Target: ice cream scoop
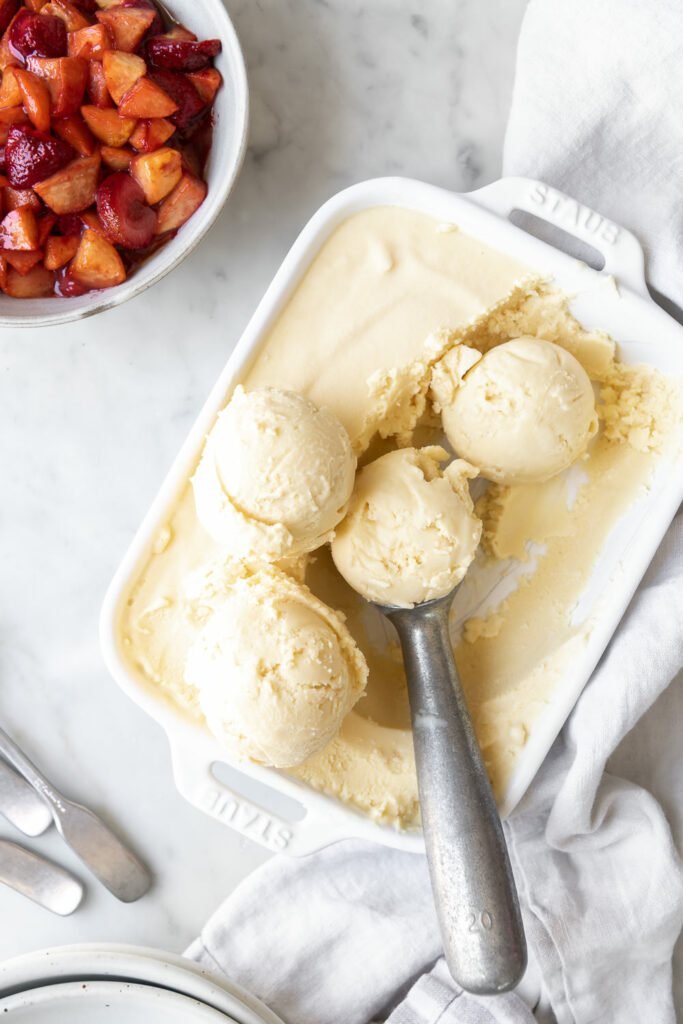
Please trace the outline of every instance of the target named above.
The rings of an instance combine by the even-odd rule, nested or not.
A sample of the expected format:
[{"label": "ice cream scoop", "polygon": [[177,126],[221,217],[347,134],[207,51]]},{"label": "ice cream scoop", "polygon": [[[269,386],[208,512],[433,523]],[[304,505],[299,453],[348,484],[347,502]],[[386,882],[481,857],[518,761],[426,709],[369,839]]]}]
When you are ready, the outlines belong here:
[{"label": "ice cream scoop", "polygon": [[185,681],[196,689],[200,706],[213,733],[239,757],[277,767],[293,767],[325,747],[338,730],[342,721],[364,691],[368,672],[365,660],[345,626],[341,617],[316,598],[306,587],[279,571],[262,569],[255,574],[235,581],[227,587],[225,598],[207,622],[189,652],[185,669]]},{"label": "ice cream scoop", "polygon": [[[458,676],[449,635],[448,618],[455,587],[464,576],[476,550],[479,534],[466,485],[471,470],[456,466],[455,479],[461,482],[454,490],[437,466],[444,450],[399,451],[376,460],[360,473],[347,517],[332,543],[333,557],[342,574],[392,622],[399,634],[408,686],[423,830],[433,890],[448,964],[454,979],[466,990],[490,995],[510,989],[519,981],[526,966],[526,947],[517,896],[499,816]],[[458,544],[465,537],[446,572],[443,564],[441,545]],[[380,465],[404,472],[403,486],[387,481]],[[384,601],[377,601],[378,592],[388,595]],[[435,565],[444,569],[434,574]]]},{"label": "ice cream scoop", "polygon": [[351,586],[368,600],[394,606],[407,607],[445,595],[463,578],[478,546],[483,525],[475,515],[467,481],[478,472],[464,460],[453,461],[443,472],[439,465],[450,457],[442,447],[431,446],[422,448],[404,448],[389,452],[365,466],[358,474],[346,517],[336,530],[332,545],[332,555],[338,570]]},{"label": "ice cream scoop", "polygon": [[496,346],[483,355],[465,346],[457,346],[437,365],[433,373],[432,394],[441,412],[445,432],[455,452],[476,466],[485,478],[504,485],[534,483],[548,479],[565,469],[581,456],[597,430],[598,422],[592,385],[586,372],[576,358],[564,348],[539,338],[523,336]]},{"label": "ice cream scoop", "polygon": [[205,529],[234,560],[276,561],[310,552],[326,542],[344,515],[353,487],[356,463],[347,432],[331,411],[320,409],[299,393],[269,387],[249,392],[238,386],[209,434],[199,466],[192,480],[198,517]]}]

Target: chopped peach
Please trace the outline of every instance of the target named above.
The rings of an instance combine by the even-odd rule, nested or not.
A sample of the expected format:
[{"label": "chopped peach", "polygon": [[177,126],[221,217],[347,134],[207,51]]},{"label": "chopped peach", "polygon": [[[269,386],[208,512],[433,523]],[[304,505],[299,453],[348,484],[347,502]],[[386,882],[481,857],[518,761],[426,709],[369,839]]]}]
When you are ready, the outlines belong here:
[{"label": "chopped peach", "polygon": [[28,117],[22,106],[0,109],[0,146],[6,143],[9,130],[12,124],[27,124],[29,121]]},{"label": "chopped peach", "polygon": [[79,9],[67,0],[50,0],[40,12],[44,15],[51,15],[60,18],[65,24],[67,31],[75,31],[88,27],[93,23]]},{"label": "chopped peach", "polygon": [[130,148],[124,147],[111,147],[103,145],[100,149],[102,161],[108,168],[114,171],[126,171],[134,154]]},{"label": "chopped peach", "polygon": [[112,50],[112,40],[106,26],[99,24],[68,33],[68,55],[74,57],[80,57],[87,60],[93,59],[101,59],[105,51]]},{"label": "chopped peach", "polygon": [[46,5],[48,0],[24,0],[25,6],[29,8],[32,12],[37,13],[41,12]]},{"label": "chopped peach", "polygon": [[89,289],[99,289],[114,286],[123,282],[126,277],[124,265],[119,254],[112,244],[105,238],[86,226],[76,253],[69,266],[69,274],[82,286]]},{"label": "chopped peach", "polygon": [[9,211],[0,223],[0,242],[4,248],[15,250],[35,250],[38,246],[38,239],[39,233],[34,211],[28,205]]},{"label": "chopped peach", "polygon": [[185,41],[197,41],[197,36],[180,24],[176,24],[168,32],[155,37],[156,38],[171,39]]},{"label": "chopped peach", "polygon": [[107,234],[97,214],[94,209],[88,209],[80,215],[82,223],[87,227],[106,238]]},{"label": "chopped peach", "polygon": [[52,236],[47,239],[45,246],[44,265],[49,270],[56,270],[63,266],[73,258],[78,248],[81,238],[77,235],[71,235],[69,236]]},{"label": "chopped peach", "polygon": [[175,230],[184,224],[196,211],[203,202],[207,193],[207,186],[205,182],[198,178],[186,173],[172,192],[163,201],[158,210],[157,234]]},{"label": "chopped peach", "polygon": [[52,117],[59,118],[69,116],[77,112],[83,100],[89,72],[88,64],[84,59],[77,57],[49,58],[30,56],[27,61],[27,65],[30,70],[44,80],[50,95]]},{"label": "chopped peach", "polygon": [[4,289],[6,294],[14,298],[39,298],[52,295],[54,291],[54,275],[44,267],[42,263],[38,263],[24,275],[17,272],[11,265],[8,270],[7,279]]},{"label": "chopped peach", "polygon": [[22,189],[14,188],[9,185],[3,188],[3,206],[6,211],[12,211],[24,206],[29,207],[35,211],[40,210],[43,205],[39,198],[31,188]]},{"label": "chopped peach", "polygon": [[121,114],[132,117],[149,119],[156,118],[165,118],[175,113],[178,108],[177,103],[159,86],[146,76],[137,81],[121,100],[119,107]]},{"label": "chopped peach", "polygon": [[57,215],[47,212],[36,218],[38,227],[38,247],[41,248],[45,245],[46,240],[55,224],[57,220]]},{"label": "chopped peach", "polygon": [[69,143],[80,156],[91,156],[97,150],[97,142],[80,114],[76,113],[68,117],[55,120],[52,127],[55,134],[61,139]]},{"label": "chopped peach", "polygon": [[84,210],[94,202],[97,195],[98,177],[101,160],[99,151],[91,156],[77,158],[55,174],[36,185],[35,190],[43,201],[57,214],[75,213]]},{"label": "chopped peach", "polygon": [[124,117],[119,114],[116,109],[101,109],[95,106],[82,106],[81,112],[89,128],[95,137],[105,144],[112,147],[119,147],[125,144],[136,126],[136,120],[132,117]]},{"label": "chopped peach", "polygon": [[23,69],[16,69],[15,74],[21,88],[23,99],[23,106],[30,120],[39,131],[49,132],[51,122],[50,111],[51,102],[50,93],[44,81],[31,71]]},{"label": "chopped peach", "polygon": [[16,106],[21,106],[23,99],[23,95],[16,74],[17,69],[11,66],[6,68],[2,76],[2,83],[0,86],[0,108],[4,108]]},{"label": "chopped peach", "polygon": [[112,108],[114,104],[107,87],[102,61],[89,60],[89,73],[87,89],[92,102],[97,106],[103,109]]},{"label": "chopped peach", "polygon": [[13,267],[22,276],[28,274],[32,268],[41,261],[43,253],[40,249],[29,251],[20,251],[4,250],[3,254],[8,264]]},{"label": "chopped peach", "polygon": [[103,68],[108,90],[116,104],[120,103],[124,96],[137,80],[145,75],[147,68],[144,60],[136,55],[122,51],[113,50],[104,54],[103,59]]},{"label": "chopped peach", "polygon": [[96,16],[99,22],[108,28],[114,41],[115,49],[128,52],[135,52],[155,18],[156,12],[151,10],[134,8],[114,8],[109,10],[97,12]]},{"label": "chopped peach", "polygon": [[222,77],[216,68],[209,67],[188,74],[187,76],[193,84],[200,97],[206,105],[210,105],[213,101],[218,90],[222,83]]},{"label": "chopped peach", "polygon": [[171,137],[176,129],[172,122],[164,118],[141,119],[128,141],[135,149],[141,152],[150,152],[164,145]]},{"label": "chopped peach", "polygon": [[170,193],[182,178],[182,159],[179,151],[166,147],[162,147],[151,153],[138,155],[131,160],[130,167],[130,173],[143,190],[148,205],[154,205]]}]

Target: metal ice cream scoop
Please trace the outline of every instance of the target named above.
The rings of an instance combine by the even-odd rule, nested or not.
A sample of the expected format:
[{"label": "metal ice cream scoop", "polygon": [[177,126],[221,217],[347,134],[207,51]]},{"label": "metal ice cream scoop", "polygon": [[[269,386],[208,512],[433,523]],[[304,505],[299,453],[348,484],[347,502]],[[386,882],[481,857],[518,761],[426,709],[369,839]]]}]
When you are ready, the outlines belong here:
[{"label": "metal ice cream scoop", "polygon": [[492,995],[510,989],[520,980],[526,966],[526,945],[516,890],[500,819],[457,672],[448,630],[448,617],[454,591],[445,596],[408,609],[376,604],[379,609],[395,626],[401,643],[408,686],[423,829],[429,868],[448,966],[454,979],[467,991]]}]

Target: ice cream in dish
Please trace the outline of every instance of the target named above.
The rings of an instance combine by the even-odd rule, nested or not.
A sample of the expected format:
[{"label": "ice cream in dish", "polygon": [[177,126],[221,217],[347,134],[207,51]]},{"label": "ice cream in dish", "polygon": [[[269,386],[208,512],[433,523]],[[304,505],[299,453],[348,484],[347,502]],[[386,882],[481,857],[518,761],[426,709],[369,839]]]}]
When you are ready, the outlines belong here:
[{"label": "ice cream in dish", "polygon": [[[576,359],[592,382],[601,426],[591,438],[592,415],[581,422],[587,448],[570,470],[536,483],[474,483],[475,513],[482,523],[482,543],[455,599],[451,625],[456,661],[495,791],[501,794],[535,725],[562,681],[564,670],[585,643],[591,623],[572,616],[610,530],[648,484],[661,453],[677,430],[675,386],[651,368],[621,364],[615,357],[615,345],[603,332],[584,329],[569,313],[567,298],[526,267],[457,230],[406,208],[380,207],[362,211],[342,223],[324,243],[240,379],[247,395],[271,386],[297,392],[341,420],[362,467],[398,447],[422,448],[443,442],[440,417],[448,396],[436,392],[445,379],[467,382],[469,370],[504,344],[525,336],[558,346]],[[411,827],[420,820],[404,681],[395,639],[339,575],[325,545],[281,568],[299,583],[303,574],[314,596],[345,617],[345,625],[370,669],[366,689],[328,744],[287,773],[385,823]],[[131,580],[120,627],[122,653],[137,677],[198,721],[205,720],[197,687],[185,679],[185,665],[192,646],[224,602],[230,575],[225,547],[214,540],[199,521],[189,480],[161,525],[154,549]]]}]

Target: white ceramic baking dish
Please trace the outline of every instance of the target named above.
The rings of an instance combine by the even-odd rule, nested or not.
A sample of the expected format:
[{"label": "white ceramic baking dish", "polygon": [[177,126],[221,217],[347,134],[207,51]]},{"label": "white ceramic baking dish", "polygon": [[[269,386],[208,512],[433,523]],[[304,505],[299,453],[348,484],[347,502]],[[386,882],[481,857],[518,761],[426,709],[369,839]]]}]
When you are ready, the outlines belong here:
[{"label": "white ceramic baking dish", "polygon": [[[232,763],[233,786],[217,781],[211,766],[228,760],[225,751],[207,730],[182,715],[129,668],[120,653],[117,626],[129,585],[150,553],[152,542],[192,471],[204,437],[232,389],[245,374],[262,341],[325,239],[347,216],[369,207],[388,204],[412,208],[443,221],[455,222],[464,231],[554,279],[557,286],[574,297],[571,308],[586,327],[601,327],[617,340],[622,361],[651,363],[666,374],[683,375],[683,329],[650,300],[645,283],[643,251],[633,235],[568,197],[539,182],[519,178],[502,180],[470,194],[456,194],[416,181],[388,177],[360,183],[333,197],[312,217],[289,252],[235,348],[132,543],[106,595],[101,617],[101,640],[106,664],[123,690],[167,731],[177,788],[192,804],[270,849],[299,854],[340,838],[355,836],[414,851],[422,849],[422,836],[379,825],[359,812],[275,770],[250,764]],[[507,816],[527,789],[602,654],[683,497],[683,474],[678,467],[661,466],[646,497],[637,503],[612,531],[577,614],[593,613],[594,624],[582,656],[577,658],[552,697],[546,713],[532,730],[500,805],[501,815]],[[585,242],[605,258],[601,273],[511,224],[512,211],[527,211]],[[288,820],[292,799],[304,812],[303,819]]]}]

